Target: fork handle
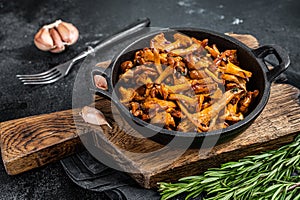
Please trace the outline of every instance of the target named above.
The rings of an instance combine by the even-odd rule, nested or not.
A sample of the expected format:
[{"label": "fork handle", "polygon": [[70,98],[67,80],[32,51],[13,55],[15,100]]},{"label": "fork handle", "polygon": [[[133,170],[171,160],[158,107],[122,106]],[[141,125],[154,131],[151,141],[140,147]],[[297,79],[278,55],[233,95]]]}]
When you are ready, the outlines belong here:
[{"label": "fork handle", "polygon": [[86,57],[86,56],[95,52],[95,49],[93,47],[89,46],[88,45],[88,49],[85,51],[79,54],[79,55],[72,59],[72,63],[74,63]]},{"label": "fork handle", "polygon": [[107,45],[115,42],[126,37],[135,33],[141,30],[146,27],[149,27],[150,23],[150,19],[148,18],[141,18],[127,26],[118,32],[112,35],[101,41],[95,45],[94,49],[97,50]]},{"label": "fork handle", "polygon": [[135,22],[126,27],[120,31],[109,37],[101,41],[97,44],[96,44],[94,48],[90,46],[88,46],[88,49],[72,59],[72,63],[74,63],[84,58],[88,55],[93,53],[97,50],[109,44],[113,43],[126,37],[133,34],[142,29],[149,26],[150,24],[150,19],[148,18],[141,18],[143,19],[139,19]]}]

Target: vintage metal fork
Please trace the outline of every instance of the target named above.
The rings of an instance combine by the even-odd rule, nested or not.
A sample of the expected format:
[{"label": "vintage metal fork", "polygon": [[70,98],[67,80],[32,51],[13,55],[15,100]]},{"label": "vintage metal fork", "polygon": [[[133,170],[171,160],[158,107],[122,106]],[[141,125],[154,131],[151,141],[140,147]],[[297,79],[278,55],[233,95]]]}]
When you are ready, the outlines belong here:
[{"label": "vintage metal fork", "polygon": [[94,50],[92,47],[88,47],[88,50],[83,52],[71,60],[68,61],[64,63],[60,64],[55,67],[54,67],[47,71],[41,73],[28,75],[16,75],[20,81],[21,80],[24,84],[47,84],[55,82],[62,78],[68,74],[72,66],[77,62],[88,55],[94,52]]},{"label": "vintage metal fork", "polygon": [[113,35],[102,41],[94,48],[90,47],[85,51],[80,54],[74,58],[64,63],[60,64],[53,68],[47,71],[41,73],[28,75],[16,75],[18,79],[20,79],[23,83],[24,84],[47,84],[55,82],[67,75],[74,64],[88,55],[95,52],[95,49],[99,49],[107,45],[108,44],[115,42],[128,36],[140,30],[145,27],[148,27],[150,24],[150,20],[147,18],[143,19],[139,19],[134,23],[125,28],[121,31]]}]

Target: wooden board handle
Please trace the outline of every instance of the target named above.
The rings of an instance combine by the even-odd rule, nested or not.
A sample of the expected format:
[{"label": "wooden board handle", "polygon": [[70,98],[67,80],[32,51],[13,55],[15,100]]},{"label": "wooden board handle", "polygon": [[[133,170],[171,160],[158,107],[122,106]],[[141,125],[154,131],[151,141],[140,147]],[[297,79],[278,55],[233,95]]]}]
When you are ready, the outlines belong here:
[{"label": "wooden board handle", "polygon": [[1,130],[0,133],[0,137],[2,157],[7,173],[11,175],[17,174],[58,160],[69,155],[73,154],[76,150],[81,148],[81,143],[77,133],[73,118],[73,112],[78,114],[77,110],[67,110],[58,112],[23,118],[0,123]]}]

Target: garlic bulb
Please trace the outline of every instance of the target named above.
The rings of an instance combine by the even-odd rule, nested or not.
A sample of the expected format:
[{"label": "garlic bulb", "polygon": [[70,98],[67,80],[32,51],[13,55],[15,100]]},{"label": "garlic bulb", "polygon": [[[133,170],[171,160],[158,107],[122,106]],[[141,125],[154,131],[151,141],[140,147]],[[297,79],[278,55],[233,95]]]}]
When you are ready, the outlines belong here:
[{"label": "garlic bulb", "polygon": [[49,51],[53,53],[57,53],[61,52],[66,49],[65,48],[66,45],[71,45],[75,43],[78,39],[79,35],[79,31],[78,30],[73,24],[65,22],[61,20],[56,20],[55,22],[47,25],[44,25],[38,32],[35,36],[34,38],[34,42],[37,48],[44,51]]}]

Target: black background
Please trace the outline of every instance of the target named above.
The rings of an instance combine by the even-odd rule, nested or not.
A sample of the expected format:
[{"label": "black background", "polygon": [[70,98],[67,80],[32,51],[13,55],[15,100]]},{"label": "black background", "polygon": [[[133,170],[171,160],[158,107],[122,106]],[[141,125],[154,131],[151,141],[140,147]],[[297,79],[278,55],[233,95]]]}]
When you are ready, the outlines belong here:
[{"label": "black background", "polygon": [[[50,85],[24,86],[16,79],[15,74],[38,73],[70,59],[85,49],[90,42],[100,40],[121,29],[138,18],[147,17],[151,18],[151,25],[157,27],[198,27],[221,32],[249,33],[258,38],[261,44],[278,44],[289,52],[292,63],[286,73],[290,83],[296,86],[300,86],[300,80],[296,78],[300,73],[299,58],[300,48],[300,1],[295,0],[251,1],[236,1],[232,0],[212,1],[181,0],[171,1],[152,0],[148,1],[137,0],[131,1],[81,1],[61,0],[47,1],[43,0],[35,1],[31,0],[25,1],[6,1],[0,0],[0,121],[4,121],[17,118],[56,111],[70,109],[72,105],[72,95],[73,85],[79,65],[74,66],[70,74],[62,80]],[[7,176],[2,162],[0,166],[0,199],[103,199],[100,194],[81,189],[69,180],[59,162],[15,176]],[[54,54],[39,51],[33,44],[33,38],[35,34],[42,25],[55,21],[57,18],[75,24],[80,32],[80,37],[77,43],[60,54]],[[240,24],[233,24],[237,20]]]}]

